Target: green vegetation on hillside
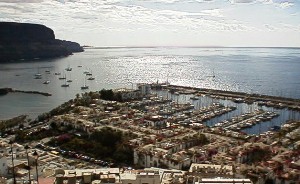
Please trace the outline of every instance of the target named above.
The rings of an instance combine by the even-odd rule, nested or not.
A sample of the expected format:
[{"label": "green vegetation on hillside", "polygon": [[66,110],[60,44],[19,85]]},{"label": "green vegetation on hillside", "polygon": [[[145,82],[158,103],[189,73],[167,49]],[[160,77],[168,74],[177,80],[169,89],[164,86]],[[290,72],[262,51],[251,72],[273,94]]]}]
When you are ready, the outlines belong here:
[{"label": "green vegetation on hillside", "polygon": [[110,160],[118,163],[131,164],[133,161],[133,150],[126,144],[128,140],[133,138],[135,136],[130,133],[124,133],[115,130],[111,128],[105,127],[100,130],[93,133],[88,137],[84,136],[76,136],[68,134],[65,134],[52,139],[48,144],[52,146],[57,146],[64,150],[73,151],[77,153],[86,155],[96,159]]}]

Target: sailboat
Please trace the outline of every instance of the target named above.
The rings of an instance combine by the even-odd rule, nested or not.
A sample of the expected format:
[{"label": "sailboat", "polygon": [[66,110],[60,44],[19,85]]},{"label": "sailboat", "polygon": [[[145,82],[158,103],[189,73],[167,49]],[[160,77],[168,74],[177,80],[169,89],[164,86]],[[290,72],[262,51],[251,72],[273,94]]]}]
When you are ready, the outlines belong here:
[{"label": "sailboat", "polygon": [[68,67],[64,69],[67,71],[72,71],[72,67],[71,69],[69,62],[68,65]]},{"label": "sailboat", "polygon": [[88,89],[90,87],[86,85],[86,77],[84,80],[84,85],[82,87],[81,85],[81,89],[85,90],[83,89]]},{"label": "sailboat", "polygon": [[36,77],[33,79],[42,79],[42,75],[39,71],[39,67],[38,66],[38,71],[34,76]]},{"label": "sailboat", "polygon": [[215,73],[213,68],[212,75],[208,76],[209,77],[215,78]]},{"label": "sailboat", "polygon": [[44,84],[49,84],[50,82],[50,80],[47,80],[42,83]]},{"label": "sailboat", "polygon": [[92,77],[90,77],[86,80],[95,80],[95,78],[91,76]]},{"label": "sailboat", "polygon": [[48,80],[48,75],[46,75],[46,80],[42,83],[45,84],[49,84],[50,82],[49,78]]},{"label": "sailboat", "polygon": [[69,87],[69,85],[70,84],[66,83],[66,79],[65,78],[65,83],[60,86],[63,87]]},{"label": "sailboat", "polygon": [[65,80],[66,78],[66,74],[64,73],[62,77],[59,77],[60,80]]},{"label": "sailboat", "polygon": [[68,83],[72,82],[71,75],[70,73],[70,79],[67,80]]}]

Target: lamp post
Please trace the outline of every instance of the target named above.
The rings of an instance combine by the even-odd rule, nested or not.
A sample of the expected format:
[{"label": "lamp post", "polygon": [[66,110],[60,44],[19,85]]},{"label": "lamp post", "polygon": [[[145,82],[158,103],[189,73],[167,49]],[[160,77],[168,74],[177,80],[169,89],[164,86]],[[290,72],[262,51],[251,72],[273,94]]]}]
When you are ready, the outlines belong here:
[{"label": "lamp post", "polygon": [[10,146],[11,150],[12,162],[12,168],[13,180],[14,184],[16,184],[15,172],[14,165],[13,151],[12,144],[13,146],[13,141],[9,141]]},{"label": "lamp post", "polygon": [[35,157],[36,169],[36,178],[37,184],[39,184],[38,177],[38,152],[37,154],[36,149],[32,155]]},{"label": "lamp post", "polygon": [[28,152],[29,146],[28,145],[24,145],[26,146],[24,147],[26,151],[28,166],[27,165],[28,172],[28,176],[29,184],[31,184],[31,175],[30,170],[31,168],[29,164],[29,159]]}]

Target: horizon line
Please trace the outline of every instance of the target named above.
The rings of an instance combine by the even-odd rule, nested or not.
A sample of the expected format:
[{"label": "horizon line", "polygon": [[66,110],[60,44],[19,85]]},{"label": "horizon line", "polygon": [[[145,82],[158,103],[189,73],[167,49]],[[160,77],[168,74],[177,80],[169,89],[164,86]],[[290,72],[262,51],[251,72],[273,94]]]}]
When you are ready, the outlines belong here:
[{"label": "horizon line", "polygon": [[264,48],[281,49],[300,49],[300,46],[95,46],[83,45],[82,47],[86,48],[87,50],[88,48],[95,49],[112,49],[129,48]]}]

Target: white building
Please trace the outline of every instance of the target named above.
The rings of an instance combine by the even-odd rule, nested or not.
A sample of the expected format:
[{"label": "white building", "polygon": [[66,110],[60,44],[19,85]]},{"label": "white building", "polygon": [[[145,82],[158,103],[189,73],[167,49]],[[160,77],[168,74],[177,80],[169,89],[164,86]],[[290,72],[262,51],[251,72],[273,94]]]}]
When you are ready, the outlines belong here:
[{"label": "white building", "polygon": [[121,183],[124,184],[159,184],[160,182],[160,176],[158,172],[141,172],[139,173],[135,173],[137,174],[132,173],[128,173],[120,174],[121,179]]}]

